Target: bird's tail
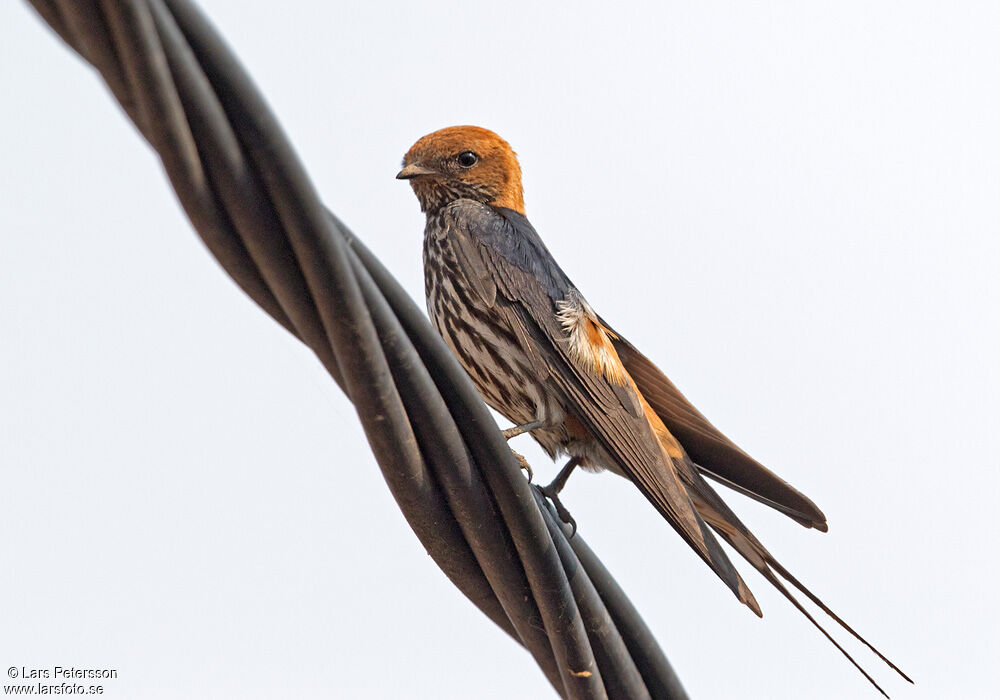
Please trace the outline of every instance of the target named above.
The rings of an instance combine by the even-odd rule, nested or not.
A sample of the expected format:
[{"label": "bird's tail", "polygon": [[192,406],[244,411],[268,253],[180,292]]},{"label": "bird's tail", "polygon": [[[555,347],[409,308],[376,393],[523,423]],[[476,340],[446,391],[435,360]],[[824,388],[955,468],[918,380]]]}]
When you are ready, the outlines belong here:
[{"label": "bird's tail", "polygon": [[696,509],[701,517],[728,543],[779,591],[839,650],[882,695],[889,697],[869,674],[830,634],[805,608],[785,585],[786,581],[804,595],[844,629],[867,647],[905,680],[912,683],[911,679],[890,660],[857,632],[779,563],[747,528],[696,470],[692,468],[689,473],[692,478],[684,480]]},{"label": "bird's tail", "polygon": [[[725,484],[778,509],[802,524],[826,532],[826,517],[810,500],[740,450],[701,415],[649,359],[601,320],[600,325],[608,335],[638,397],[650,426],[656,436],[669,471],[680,481],[699,520],[712,529],[754,567],[779,591],[885,696],[884,691],[857,662],[800,603],[786,586],[786,582],[803,594],[838,624],[867,647],[909,683],[913,681],[784,568],[743,524],[701,475],[702,471]],[[727,579],[739,598],[761,617],[760,607],[738,573],[734,571]],[[695,464],[671,430],[677,430],[685,445],[692,445],[692,455],[700,453],[699,461],[710,460],[711,469],[704,470]]]},{"label": "bird's tail", "polygon": [[[785,581],[797,589],[844,629],[866,646],[909,683],[914,682],[883,654],[858,633],[780,564],[748,529],[702,476],[679,443],[656,415],[647,414],[665,458],[669,458],[686,490],[698,515],[706,523],[756,569],[804,615],[860,672],[879,692],[888,697],[867,671],[854,659],[804,607],[786,587]],[[758,616],[762,616],[751,593],[747,589],[746,594]],[[743,580],[739,579],[741,589],[745,587]]]}]

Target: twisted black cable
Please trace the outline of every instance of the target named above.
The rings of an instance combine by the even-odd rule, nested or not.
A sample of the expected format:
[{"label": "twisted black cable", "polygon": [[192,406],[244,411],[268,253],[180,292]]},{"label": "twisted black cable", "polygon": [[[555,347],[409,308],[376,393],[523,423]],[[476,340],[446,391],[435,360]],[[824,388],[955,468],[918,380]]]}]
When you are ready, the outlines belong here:
[{"label": "twisted black cable", "polygon": [[309,347],[353,402],[389,488],[422,545],[455,585],[501,628],[526,647],[562,698],[685,698],[685,693],[658,645],[620,588],[579,536],[567,539],[558,521],[523,477],[494,421],[465,374],[420,311],[375,257],[324,207],[277,122],[250,79],[211,26],[188,0],[29,0],[45,21],[104,77],[116,99],[159,155],[184,209],[210,251],[244,291],[274,319]]}]

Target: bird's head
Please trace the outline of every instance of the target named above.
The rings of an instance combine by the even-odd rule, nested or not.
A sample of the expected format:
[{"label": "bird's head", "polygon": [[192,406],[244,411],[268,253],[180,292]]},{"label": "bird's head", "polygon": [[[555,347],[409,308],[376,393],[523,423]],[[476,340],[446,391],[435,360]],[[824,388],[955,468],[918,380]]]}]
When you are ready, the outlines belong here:
[{"label": "bird's head", "polygon": [[523,214],[524,209],[520,167],[516,155],[508,143],[492,131],[474,126],[458,126],[445,128],[422,137],[406,153],[397,179],[408,179],[424,211],[430,215],[457,199],[470,199],[489,205],[509,208]]}]

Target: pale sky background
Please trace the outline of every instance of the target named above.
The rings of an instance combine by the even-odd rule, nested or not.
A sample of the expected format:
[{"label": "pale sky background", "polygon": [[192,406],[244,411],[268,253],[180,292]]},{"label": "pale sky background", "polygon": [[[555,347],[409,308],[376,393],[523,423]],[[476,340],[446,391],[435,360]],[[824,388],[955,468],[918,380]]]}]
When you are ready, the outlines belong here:
[{"label": "pale sky background", "polygon": [[[401,156],[418,136],[447,125],[473,123],[499,131],[521,155],[528,216],[593,306],[662,366],[701,410],[743,447],[814,499],[830,518],[830,533],[820,535],[733,493],[724,494],[779,559],[918,681],[910,688],[855,643],[857,656],[898,700],[995,697],[998,617],[996,602],[1000,323],[1000,6],[993,2],[701,3],[595,4],[371,2],[338,9],[324,3],[202,0],[273,105],[324,198],[422,302],[421,215],[409,187],[393,179]],[[183,216],[157,160],[90,69],[67,50],[23,2],[0,4],[0,201],[0,672],[10,666],[118,668],[107,698],[555,698],[533,661],[458,593],[423,551],[388,493],[351,407],[311,354],[250,303],[210,257]],[[740,566],[766,613],[760,621],[741,606],[624,479],[580,473],[563,494],[583,533],[642,612],[694,698],[876,698],[876,692],[802,617],[747,566]],[[527,439],[519,439],[544,481],[556,470]]]}]

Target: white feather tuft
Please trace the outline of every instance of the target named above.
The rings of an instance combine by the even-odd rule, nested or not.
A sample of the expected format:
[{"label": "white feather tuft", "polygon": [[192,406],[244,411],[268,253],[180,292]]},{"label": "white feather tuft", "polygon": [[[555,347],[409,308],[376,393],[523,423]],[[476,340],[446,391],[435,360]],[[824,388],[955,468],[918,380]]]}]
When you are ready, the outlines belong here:
[{"label": "white feather tuft", "polygon": [[566,339],[571,356],[581,363],[589,372],[603,376],[609,381],[623,387],[627,382],[627,374],[611,342],[608,330],[601,324],[592,308],[578,292],[573,291],[563,300],[557,302],[557,316],[567,335]]}]

